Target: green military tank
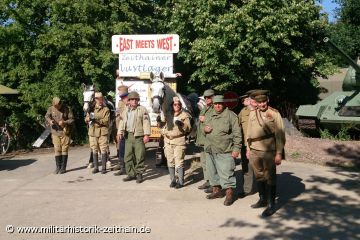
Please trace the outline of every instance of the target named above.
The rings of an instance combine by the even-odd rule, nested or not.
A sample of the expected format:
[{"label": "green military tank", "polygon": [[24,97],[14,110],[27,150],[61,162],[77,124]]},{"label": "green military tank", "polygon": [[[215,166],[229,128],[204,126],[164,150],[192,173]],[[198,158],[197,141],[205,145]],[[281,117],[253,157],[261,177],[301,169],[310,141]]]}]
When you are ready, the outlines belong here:
[{"label": "green military tank", "polygon": [[327,129],[331,131],[339,131],[343,125],[354,131],[360,132],[360,66],[354,61],[344,52],[333,43],[327,36],[323,41],[329,44],[341,55],[345,58],[350,65],[347,72],[342,85],[342,91],[338,91],[333,93],[329,96],[314,105],[301,105],[297,110],[296,115],[298,118],[298,128],[304,132],[311,133],[318,133],[320,128]]}]

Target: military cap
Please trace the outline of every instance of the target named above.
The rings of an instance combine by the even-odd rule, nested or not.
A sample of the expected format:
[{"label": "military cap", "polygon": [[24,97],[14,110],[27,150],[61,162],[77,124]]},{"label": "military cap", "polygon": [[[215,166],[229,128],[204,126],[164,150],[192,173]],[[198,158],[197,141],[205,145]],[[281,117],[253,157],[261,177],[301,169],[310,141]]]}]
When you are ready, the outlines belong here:
[{"label": "military cap", "polygon": [[205,97],[209,97],[215,95],[215,94],[214,90],[210,89],[206,89],[208,90],[205,90],[203,96]]},{"label": "military cap", "polygon": [[260,90],[258,89],[253,89],[248,91],[244,94],[248,95],[248,97],[252,98],[252,96],[251,96],[253,92]]},{"label": "military cap", "polygon": [[213,98],[213,103],[224,103],[224,96],[222,95],[215,95]]},{"label": "military cap", "polygon": [[52,104],[55,105],[61,104],[60,103],[61,101],[59,97],[54,97],[52,100]]},{"label": "military cap", "polygon": [[102,98],[103,96],[104,95],[100,92],[96,92],[95,94],[95,98]]},{"label": "military cap", "polygon": [[270,91],[266,90],[255,90],[257,91],[253,91],[251,95],[251,98],[258,102],[262,102],[267,100],[268,98],[268,92]]},{"label": "military cap", "polygon": [[118,88],[120,98],[121,97],[123,97],[128,95],[128,87],[124,85],[120,85]]},{"label": "military cap", "polygon": [[135,91],[133,91],[128,94],[128,99],[140,99],[140,98],[139,94]]},{"label": "military cap", "polygon": [[249,97],[249,95],[247,94],[243,94],[245,95],[242,95],[238,98],[242,100]]},{"label": "military cap", "polygon": [[181,102],[180,101],[179,97],[175,96],[174,98],[173,96],[173,103],[177,102]]}]

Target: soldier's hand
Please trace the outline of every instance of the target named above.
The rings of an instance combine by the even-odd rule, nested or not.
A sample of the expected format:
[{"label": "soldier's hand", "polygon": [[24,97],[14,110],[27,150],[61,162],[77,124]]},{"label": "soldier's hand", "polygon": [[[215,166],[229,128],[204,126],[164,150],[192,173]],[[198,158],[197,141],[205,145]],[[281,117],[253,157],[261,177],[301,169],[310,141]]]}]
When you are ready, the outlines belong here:
[{"label": "soldier's hand", "polygon": [[206,133],[210,133],[212,130],[213,129],[209,126],[207,124],[204,128],[204,132]]},{"label": "soldier's hand", "polygon": [[232,157],[235,159],[239,156],[239,152],[237,151],[233,151],[232,153]]},{"label": "soldier's hand", "polygon": [[204,122],[205,120],[205,116],[199,116],[199,120],[200,122]]},{"label": "soldier's hand", "polygon": [[147,135],[146,134],[143,138],[144,144],[147,144],[145,143],[149,142],[149,136]]},{"label": "soldier's hand", "polygon": [[54,119],[53,121],[52,119],[50,122],[50,125],[54,125],[55,123]]},{"label": "soldier's hand", "polygon": [[251,153],[251,152],[252,151],[248,150],[247,149],[246,154],[247,159],[250,159]]},{"label": "soldier's hand", "polygon": [[282,160],[282,158],[281,154],[277,153],[275,156],[275,163],[276,165],[280,165]]},{"label": "soldier's hand", "polygon": [[64,127],[65,126],[65,122],[62,120],[59,121],[59,126]]}]

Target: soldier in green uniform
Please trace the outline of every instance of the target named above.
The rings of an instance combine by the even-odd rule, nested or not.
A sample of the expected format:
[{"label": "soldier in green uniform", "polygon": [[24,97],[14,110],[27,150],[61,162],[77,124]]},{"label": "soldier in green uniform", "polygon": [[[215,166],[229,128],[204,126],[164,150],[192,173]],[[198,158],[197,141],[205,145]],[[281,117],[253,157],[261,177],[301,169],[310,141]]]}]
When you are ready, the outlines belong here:
[{"label": "soldier in green uniform", "polygon": [[276,178],[276,165],[281,164],[283,150],[285,143],[285,137],[284,124],[280,114],[277,110],[268,106],[269,99],[265,90],[259,90],[252,93],[251,97],[257,101],[257,109],[250,112],[246,138],[247,142],[247,156],[251,163],[255,174],[260,198],[258,202],[252,205],[252,208],[266,207],[262,214],[265,217],[270,216],[275,213]]},{"label": "soldier in green uniform", "polygon": [[151,133],[149,115],[145,107],[139,105],[140,96],[137,92],[133,91],[128,94],[128,104],[124,110],[121,114],[118,131],[118,141],[125,137],[125,156],[124,156],[126,172],[128,176],[122,180],[127,181],[136,180],[137,183],[141,183],[143,179],[142,175],[145,169],[144,163],[145,159],[145,144],[149,141],[149,137]]},{"label": "soldier in green uniform", "polygon": [[[213,109],[213,103],[212,99],[215,93],[213,89],[207,89],[209,90],[205,90],[203,95],[205,100],[206,105],[201,111],[199,115],[199,123],[197,131],[196,144],[200,149],[200,159],[203,171],[203,172],[205,183],[199,186],[198,189],[205,189],[211,188],[209,181],[209,177],[207,172],[206,169],[206,158],[204,150],[205,137],[204,128],[204,123],[207,115],[209,115]],[[212,192],[212,190],[208,193]]]},{"label": "soldier in green uniform", "polygon": [[[122,85],[118,87],[118,88],[120,100],[118,102],[116,113],[116,127],[118,130],[119,126],[120,118],[121,114],[124,110],[128,102],[128,87],[124,85]],[[117,176],[125,174],[125,164],[124,160],[125,148],[125,138],[123,138],[118,142],[116,139],[117,150],[118,148],[118,153],[119,165],[113,170],[120,170],[117,172],[113,174]]]},{"label": "soldier in green uniform", "polygon": [[244,106],[238,115],[240,127],[242,131],[242,138],[241,157],[241,161],[243,177],[243,190],[240,194],[240,198],[242,198],[255,192],[256,192],[254,184],[254,172],[249,161],[246,156],[246,148],[247,142],[246,144],[245,138],[247,131],[248,121],[250,112],[256,110],[256,101],[250,97],[250,93],[257,90],[250,90],[244,95],[240,97]]},{"label": "soldier in green uniform", "polygon": [[101,174],[106,174],[106,166],[108,146],[108,135],[109,131],[110,111],[105,105],[103,100],[103,96],[101,92],[95,92],[95,103],[94,112],[87,113],[85,118],[85,122],[89,124],[89,129],[88,131],[90,146],[92,152],[94,169],[93,169],[92,173],[96,173],[99,172],[98,165],[98,153],[101,152],[102,168]]},{"label": "soldier in green uniform", "polygon": [[61,103],[60,98],[54,97],[52,101],[52,106],[49,107],[45,116],[46,121],[50,124],[51,128],[52,141],[54,146],[56,167],[55,174],[62,174],[66,172],[66,169],[68,157],[68,151],[70,142],[71,126],[73,124],[74,120],[73,114],[71,108]]},{"label": "soldier in green uniform", "polygon": [[221,95],[217,95],[213,97],[214,109],[210,115],[205,121],[204,131],[205,133],[205,146],[207,169],[209,175],[210,183],[213,187],[213,192],[206,197],[209,199],[221,198],[226,194],[224,205],[228,206],[232,204],[234,200],[233,193],[236,186],[236,180],[234,172],[235,168],[235,160],[238,156],[240,152],[241,132],[236,114],[224,106],[224,97]]},{"label": "soldier in green uniform", "polygon": [[[164,152],[167,159],[167,163],[171,182],[169,187],[178,189],[184,187],[184,168],[183,161],[184,163],[185,152],[186,136],[189,132],[191,128],[189,116],[186,112],[182,111],[182,105],[180,99],[177,97],[173,97],[172,108],[172,117],[174,118],[169,120],[165,119],[164,125],[161,129],[161,133],[164,137]],[[178,181],[176,181],[175,170],[178,174]]]}]

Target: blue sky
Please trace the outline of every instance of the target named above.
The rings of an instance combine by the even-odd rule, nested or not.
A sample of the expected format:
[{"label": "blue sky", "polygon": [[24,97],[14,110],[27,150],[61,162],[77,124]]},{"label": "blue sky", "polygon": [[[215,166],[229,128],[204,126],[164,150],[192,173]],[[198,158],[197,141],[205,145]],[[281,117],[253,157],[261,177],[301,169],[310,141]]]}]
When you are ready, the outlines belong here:
[{"label": "blue sky", "polygon": [[328,13],[329,17],[329,21],[331,22],[334,22],[335,21],[334,14],[334,9],[339,6],[331,1],[333,0],[322,0],[322,3],[319,5],[322,5],[323,9],[324,12]]}]

